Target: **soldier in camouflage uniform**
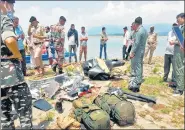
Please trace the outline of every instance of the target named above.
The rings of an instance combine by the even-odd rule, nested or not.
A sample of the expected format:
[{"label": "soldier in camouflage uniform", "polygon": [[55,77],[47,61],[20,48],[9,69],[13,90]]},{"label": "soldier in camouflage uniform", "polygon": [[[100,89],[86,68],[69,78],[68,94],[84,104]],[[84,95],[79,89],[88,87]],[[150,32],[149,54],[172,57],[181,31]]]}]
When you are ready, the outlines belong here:
[{"label": "soldier in camouflage uniform", "polygon": [[64,27],[66,20],[67,19],[63,16],[61,16],[59,20],[59,23],[55,25],[52,26],[51,33],[51,38],[53,39],[51,39],[54,43],[55,49],[57,53],[57,62],[54,62],[52,68],[55,73],[56,73],[56,69],[58,65],[59,74],[62,74],[63,72],[62,68],[64,60],[64,50],[65,36]]},{"label": "soldier in camouflage uniform", "polygon": [[[19,117],[21,126],[24,129],[32,129],[32,107],[31,109],[32,99],[31,94],[27,84],[26,84],[21,68],[21,64],[20,60],[22,60],[21,55],[18,48],[16,38],[13,27],[13,21],[5,14],[1,14],[1,66],[1,72],[0,76],[1,76],[0,82],[1,84],[1,129],[15,129],[14,122],[10,113],[12,110],[12,105],[13,105]],[[4,4],[0,2],[1,11],[5,6]]]}]

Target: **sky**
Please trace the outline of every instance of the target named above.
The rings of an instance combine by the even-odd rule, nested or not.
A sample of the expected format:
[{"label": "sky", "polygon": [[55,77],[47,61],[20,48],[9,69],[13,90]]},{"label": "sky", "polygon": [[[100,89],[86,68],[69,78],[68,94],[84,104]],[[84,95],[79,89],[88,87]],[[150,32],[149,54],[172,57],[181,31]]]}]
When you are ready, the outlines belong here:
[{"label": "sky", "polygon": [[20,20],[20,24],[26,32],[29,25],[29,20],[31,16],[35,16],[37,18],[41,25],[45,26],[55,24],[58,22],[60,16],[65,16],[67,20],[65,27],[68,30],[71,24],[75,24],[76,29],[79,30],[81,26],[86,26],[87,30],[91,28],[96,26],[115,25],[129,26],[133,22],[136,17],[141,16],[143,19],[143,24],[170,23],[176,22],[176,15],[184,11],[184,1],[152,1],[154,2],[148,1],[16,1],[15,6],[15,14]]}]

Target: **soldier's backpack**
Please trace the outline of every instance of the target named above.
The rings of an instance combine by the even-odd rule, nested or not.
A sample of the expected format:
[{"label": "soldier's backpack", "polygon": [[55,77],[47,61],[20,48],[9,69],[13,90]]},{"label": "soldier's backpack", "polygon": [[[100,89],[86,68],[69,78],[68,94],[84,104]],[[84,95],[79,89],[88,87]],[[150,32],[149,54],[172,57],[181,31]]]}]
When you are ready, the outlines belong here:
[{"label": "soldier's backpack", "polygon": [[113,94],[111,95],[107,93],[106,92],[103,96],[99,95],[94,101],[94,103],[109,114],[112,120],[116,122],[118,125],[123,126],[130,124],[133,124],[135,120],[135,108],[132,103],[126,100],[125,98],[114,95]]},{"label": "soldier's backpack", "polygon": [[88,105],[93,103],[90,99],[86,98],[82,98],[84,97],[80,98],[76,100],[73,101],[73,107],[76,108],[80,108],[86,105]]},{"label": "soldier's backpack", "polygon": [[[85,101],[85,99],[82,99],[82,102],[80,102],[81,100],[79,99],[75,101],[74,100],[73,105],[76,109],[74,111],[75,119],[79,122],[83,123],[86,128],[86,129],[90,130],[97,129],[110,129],[110,118],[107,112],[104,111],[96,105],[89,101],[90,100]],[[91,104],[88,104],[89,103]]]}]

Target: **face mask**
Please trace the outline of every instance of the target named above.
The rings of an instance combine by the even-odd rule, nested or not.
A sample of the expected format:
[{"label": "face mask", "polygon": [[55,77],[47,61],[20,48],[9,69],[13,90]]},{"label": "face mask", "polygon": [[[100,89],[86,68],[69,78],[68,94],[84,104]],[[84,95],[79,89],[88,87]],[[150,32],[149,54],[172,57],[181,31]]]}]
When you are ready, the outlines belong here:
[{"label": "face mask", "polygon": [[7,14],[7,16],[11,19],[13,19],[14,15],[12,11],[8,11]]}]

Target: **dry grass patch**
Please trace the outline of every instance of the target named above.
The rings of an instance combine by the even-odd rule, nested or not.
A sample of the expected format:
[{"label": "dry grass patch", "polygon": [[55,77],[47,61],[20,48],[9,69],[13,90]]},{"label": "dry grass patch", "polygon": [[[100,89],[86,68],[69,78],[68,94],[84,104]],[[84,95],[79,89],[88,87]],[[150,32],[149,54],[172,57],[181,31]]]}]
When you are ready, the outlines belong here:
[{"label": "dry grass patch", "polygon": [[159,89],[155,87],[151,87],[143,85],[142,85],[140,89],[140,93],[146,95],[147,96],[156,97],[160,95],[160,89]]},{"label": "dry grass patch", "polygon": [[162,117],[157,115],[157,113],[152,112],[154,113],[149,113],[149,115],[157,121],[162,121]]},{"label": "dry grass patch", "polygon": [[131,64],[127,65],[127,67],[125,71],[124,72],[125,75],[129,74],[130,72],[131,74],[131,65],[129,65]]},{"label": "dry grass patch", "polygon": [[145,111],[141,111],[137,113],[140,117],[145,118],[145,116],[149,114],[150,112],[146,110]]},{"label": "dry grass patch", "polygon": [[46,71],[45,69],[45,72],[44,76],[38,76],[34,75],[34,70],[28,70],[28,74],[29,74],[31,75],[24,78],[27,80],[40,80],[40,79],[53,77],[55,73],[51,70],[53,69],[47,69]]},{"label": "dry grass patch", "polygon": [[173,109],[179,109],[183,107],[184,107],[184,99],[180,99],[177,101],[173,101],[172,104],[171,104]]},{"label": "dry grass patch", "polygon": [[144,129],[144,127],[135,123],[134,126],[134,127],[138,129],[139,128],[140,129]]},{"label": "dry grass patch", "polygon": [[171,122],[175,124],[176,127],[181,127],[184,123],[184,115],[180,114],[173,114],[171,121]]},{"label": "dry grass patch", "polygon": [[173,112],[173,109],[170,107],[167,107],[163,108],[159,111],[164,114],[170,114],[168,113]]},{"label": "dry grass patch", "polygon": [[128,89],[128,81],[126,80],[120,80],[118,81],[113,81],[110,86],[115,87],[119,87],[123,89],[121,90],[127,91],[131,91],[129,90]]}]

